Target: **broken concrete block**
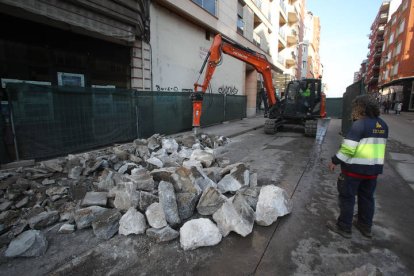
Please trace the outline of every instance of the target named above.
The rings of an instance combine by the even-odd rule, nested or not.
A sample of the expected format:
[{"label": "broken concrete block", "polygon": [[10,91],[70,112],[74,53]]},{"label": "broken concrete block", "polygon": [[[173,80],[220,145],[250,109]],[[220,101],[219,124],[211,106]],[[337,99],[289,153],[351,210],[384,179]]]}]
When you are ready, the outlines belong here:
[{"label": "broken concrete block", "polygon": [[212,246],[221,242],[222,236],[217,226],[209,219],[203,218],[187,221],[180,229],[180,241],[181,247],[185,250],[192,250],[201,247],[208,246]]},{"label": "broken concrete block", "polygon": [[129,180],[135,183],[138,190],[150,191],[154,190],[154,180],[151,174],[144,168],[136,168],[131,171],[131,176],[126,176]]},{"label": "broken concrete block", "polygon": [[178,143],[174,140],[176,139],[170,138],[166,138],[162,139],[162,148],[166,150],[166,152],[172,154],[170,153],[177,152],[178,148]]},{"label": "broken concrete block", "polygon": [[114,173],[112,171],[108,171],[108,172],[104,174],[100,177],[100,181],[97,184],[97,188],[100,190],[105,191],[109,191],[113,188],[115,187],[115,183],[113,179],[113,177]]},{"label": "broken concrete block", "polygon": [[40,256],[44,255],[47,249],[48,243],[44,235],[40,231],[36,230],[28,230],[19,235],[18,237],[11,241],[5,253],[5,257],[33,257]]},{"label": "broken concrete block", "polygon": [[179,216],[181,220],[185,220],[191,217],[193,214],[200,195],[199,193],[176,193],[176,197],[177,205]]},{"label": "broken concrete block", "polygon": [[155,169],[150,172],[150,173],[155,181],[161,181],[172,182],[172,180],[171,175],[175,172],[176,168],[174,167],[163,167],[165,168]]},{"label": "broken concrete block", "polygon": [[128,162],[130,163],[126,163],[119,168],[118,171],[121,174],[126,174],[126,173],[130,174],[133,169],[138,167],[138,165],[134,163]]},{"label": "broken concrete block", "polygon": [[190,159],[191,155],[193,151],[192,149],[184,148],[183,148],[178,152],[178,156],[183,159]]},{"label": "broken concrete block", "polygon": [[68,188],[66,187],[54,186],[56,187],[52,187],[46,190],[46,194],[50,197],[51,197],[55,195],[63,195],[68,193]]},{"label": "broken concrete block", "polygon": [[60,217],[58,211],[48,211],[50,212],[45,211],[29,219],[28,221],[30,228],[35,229],[41,229],[53,224],[58,221]]},{"label": "broken concrete block", "polygon": [[166,242],[176,239],[179,235],[179,232],[173,229],[167,225],[167,226],[164,227],[159,229],[155,228],[151,228],[146,231],[147,236],[155,240],[157,243]]},{"label": "broken concrete block", "polygon": [[193,160],[191,159],[189,160],[183,161],[183,167],[188,168],[186,169],[191,169],[193,167],[197,167],[202,168],[203,166],[201,162],[197,160]]},{"label": "broken concrete block", "polygon": [[174,189],[176,192],[183,193],[190,193],[201,194],[201,190],[198,186],[193,183],[194,179],[190,170],[183,167],[179,167],[181,168],[176,169],[175,173],[170,176],[173,180],[172,184],[174,185]]},{"label": "broken concrete block", "polygon": [[15,204],[15,206],[16,208],[20,208],[26,205],[29,201],[29,197],[27,196],[25,197]]},{"label": "broken concrete block", "polygon": [[107,209],[97,216],[95,220],[92,223],[93,233],[94,231],[95,237],[96,236],[101,239],[107,240],[109,239],[117,233],[119,228],[119,221],[122,215],[121,214],[117,209]]},{"label": "broken concrete block", "polygon": [[40,167],[43,168],[44,168],[51,172],[63,172],[63,167],[60,165],[63,163],[56,159],[51,160],[45,161],[44,161],[40,163]]},{"label": "broken concrete block", "polygon": [[237,191],[236,195],[239,194],[243,195],[250,207],[254,210],[256,210],[256,206],[258,201],[259,196],[261,187],[244,187]]},{"label": "broken concrete block", "polygon": [[148,143],[147,145],[149,150],[152,151],[153,151],[161,147],[161,144],[159,140],[160,139],[160,135],[158,134],[154,134],[154,135],[150,137],[147,139]]},{"label": "broken concrete block", "polygon": [[124,235],[136,234],[140,234],[144,233],[146,228],[146,224],[144,215],[137,211],[135,208],[132,207],[128,209],[128,210],[121,218],[119,224],[119,234]]},{"label": "broken concrete block", "polygon": [[140,211],[145,212],[150,205],[154,203],[159,201],[159,197],[151,193],[143,191],[140,191],[139,196],[139,204],[138,206]]},{"label": "broken concrete block", "polygon": [[105,207],[107,203],[107,192],[87,192],[83,200],[82,199],[81,207],[96,206],[101,206]]},{"label": "broken concrete block", "polygon": [[46,180],[45,178],[42,182],[43,185],[48,185],[55,184],[55,180],[46,178]]},{"label": "broken concrete block", "polygon": [[195,160],[201,162],[204,167],[209,167],[211,166],[215,159],[213,154],[205,150],[201,150],[197,149],[193,151],[191,155],[190,160]]},{"label": "broken concrete block", "polygon": [[276,186],[272,185],[262,186],[261,188],[258,201],[256,208],[256,224],[264,226],[268,226],[275,222],[279,216],[283,216],[290,213],[292,209],[292,203],[287,194],[285,190]]},{"label": "broken concrete block", "polygon": [[254,225],[255,218],[253,209],[250,207],[241,195],[236,195],[233,202],[227,201],[213,214],[213,218],[217,225],[223,237],[227,236],[232,230],[244,237],[251,233]]},{"label": "broken concrete block", "polygon": [[138,207],[139,203],[139,197],[140,192],[136,190],[136,185],[132,182],[126,182],[122,183],[119,183],[119,184],[113,191],[109,192],[109,196],[110,195],[114,193],[115,195],[114,205],[116,209],[128,211],[127,210],[131,207],[135,207],[134,208]]},{"label": "broken concrete block", "polygon": [[151,165],[155,168],[161,168],[163,167],[163,163],[159,158],[155,157],[151,157],[146,160],[147,163]]},{"label": "broken concrete block", "polygon": [[59,228],[58,233],[63,234],[69,234],[74,232],[75,230],[75,225],[71,224],[64,224]]},{"label": "broken concrete block", "polygon": [[231,192],[235,192],[239,190],[242,186],[242,184],[234,178],[231,174],[226,174],[217,184],[217,186],[220,192],[222,193]]},{"label": "broken concrete block", "polygon": [[148,222],[150,226],[157,229],[162,228],[168,225],[166,219],[164,211],[162,205],[159,203],[152,203],[145,212]]},{"label": "broken concrete block", "polygon": [[194,135],[184,135],[176,138],[177,142],[185,147],[190,148],[197,142],[196,137],[195,139]]},{"label": "broken concrete block", "polygon": [[252,187],[256,187],[258,183],[258,180],[257,173],[254,173],[250,174],[249,186]]},{"label": "broken concrete block", "polygon": [[78,179],[79,179],[82,173],[83,169],[81,166],[76,166],[72,168],[71,168],[68,174],[68,178],[77,180]]},{"label": "broken concrete block", "polygon": [[160,203],[163,208],[165,216],[167,221],[172,227],[176,226],[181,223],[180,217],[179,216],[176,198],[173,185],[169,182],[161,181],[158,188],[159,192],[159,199]]},{"label": "broken concrete block", "polygon": [[13,203],[13,201],[9,201],[8,200],[4,201],[4,202],[0,204],[0,212],[6,211],[6,210],[10,209],[10,208]]},{"label": "broken concrete block", "polygon": [[75,219],[77,229],[83,229],[91,226],[93,221],[95,220],[97,216],[109,209],[97,206],[91,206],[82,209],[76,210],[74,216],[74,221]]},{"label": "broken concrete block", "polygon": [[220,193],[217,189],[213,187],[210,187],[203,191],[203,192],[197,206],[197,210],[199,214],[204,215],[211,215],[215,213],[222,205],[223,203],[227,201],[227,198]]}]

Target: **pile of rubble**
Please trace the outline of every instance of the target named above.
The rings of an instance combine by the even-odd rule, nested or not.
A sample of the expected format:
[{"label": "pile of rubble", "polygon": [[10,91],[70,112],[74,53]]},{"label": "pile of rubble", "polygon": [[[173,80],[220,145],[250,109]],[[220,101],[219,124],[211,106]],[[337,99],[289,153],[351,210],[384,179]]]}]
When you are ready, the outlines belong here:
[{"label": "pile of rubble", "polygon": [[97,151],[41,162],[34,166],[0,173],[0,247],[8,246],[4,254],[8,257],[43,255],[47,249],[47,239],[41,230],[59,223],[59,233],[71,233],[79,229],[92,228],[95,235],[105,241],[118,233],[122,235],[145,234],[159,242],[166,242],[180,237],[180,243],[184,250],[217,244],[232,231],[244,236],[251,234],[255,222],[260,225],[270,225],[279,217],[290,213],[292,206],[284,190],[272,185],[258,187],[257,182],[257,175],[249,173],[249,168],[243,163],[230,164],[228,159],[215,157],[215,149],[227,143],[227,138],[204,135],[197,136],[189,135],[171,138],[154,135],[147,139],[137,139],[133,143],[121,145]]}]

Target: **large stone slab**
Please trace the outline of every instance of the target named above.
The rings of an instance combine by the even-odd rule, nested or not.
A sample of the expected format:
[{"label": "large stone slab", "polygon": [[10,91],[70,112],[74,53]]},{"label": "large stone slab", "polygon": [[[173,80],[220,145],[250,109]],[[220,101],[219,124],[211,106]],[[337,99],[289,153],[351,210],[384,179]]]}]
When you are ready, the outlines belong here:
[{"label": "large stone slab", "polygon": [[48,243],[44,235],[40,231],[36,230],[28,230],[19,235],[18,237],[11,241],[5,253],[5,257],[34,257],[44,255],[47,249]]},{"label": "large stone slab", "polygon": [[180,241],[181,247],[185,250],[192,250],[200,247],[217,245],[222,240],[222,236],[217,226],[209,219],[203,218],[187,221],[180,229]]},{"label": "large stone slab", "polygon": [[139,204],[138,206],[140,211],[145,212],[150,205],[154,203],[159,201],[159,197],[151,193],[143,191],[142,190],[139,194]]},{"label": "large stone slab", "polygon": [[173,180],[172,184],[174,185],[174,190],[178,193],[190,193],[201,194],[201,188],[194,184],[194,178],[192,174],[191,170],[183,167],[179,167],[181,168],[176,169],[175,173],[170,176]]},{"label": "large stone slab", "polygon": [[157,243],[166,242],[176,239],[179,235],[179,232],[173,229],[168,226],[158,229],[156,228],[151,228],[146,231],[147,236],[148,236],[156,241]]},{"label": "large stone slab", "polygon": [[121,184],[123,185],[118,185],[116,190],[115,191],[115,199],[114,204],[115,208],[119,209],[120,210],[125,210],[125,211],[132,207],[136,208],[139,204],[139,191],[135,190],[136,185],[132,182],[125,182]]},{"label": "large stone slab", "polygon": [[138,190],[151,191],[154,189],[154,180],[152,176],[149,172],[149,171],[144,168],[136,168],[131,171],[131,175],[130,176],[126,176],[128,179],[136,184],[136,187]]},{"label": "large stone slab", "polygon": [[107,192],[87,192],[83,200],[82,201],[81,206],[83,207],[96,206],[100,206],[105,207],[107,203]]},{"label": "large stone slab", "polygon": [[136,234],[140,234],[144,233],[146,228],[146,224],[144,215],[137,211],[135,208],[131,207],[122,217],[120,220],[119,225],[119,234],[124,235]]},{"label": "large stone slab", "polygon": [[107,240],[109,239],[116,234],[119,228],[119,221],[122,215],[121,214],[118,210],[114,209],[107,209],[96,217],[96,218],[92,223],[93,233],[94,231],[95,237],[96,236],[101,239]]},{"label": "large stone slab", "polygon": [[272,185],[268,185],[262,187],[260,191],[258,202],[256,208],[256,224],[264,226],[268,226],[275,222],[279,216],[283,216],[290,213],[293,205],[287,194],[285,190],[276,186]]},{"label": "large stone slab", "polygon": [[160,203],[156,202],[156,203],[151,204],[145,212],[148,222],[150,226],[157,229],[162,228],[168,225],[166,219],[162,205]]},{"label": "large stone slab", "polygon": [[169,182],[161,181],[158,188],[159,194],[159,200],[162,207],[164,211],[167,222],[173,227],[176,226],[181,223],[180,217],[179,216],[176,198],[173,185]]},{"label": "large stone slab", "polygon": [[181,220],[185,220],[191,217],[193,214],[199,198],[200,196],[199,194],[191,193],[176,193],[177,206],[178,208],[179,216]]},{"label": "large stone slab", "polygon": [[248,204],[241,194],[237,194],[233,200],[235,202],[227,201],[213,214],[213,218],[217,225],[221,233],[225,237],[232,231],[237,233],[244,237],[250,234],[252,231],[255,219],[254,211]]},{"label": "large stone slab", "polygon": [[204,215],[211,215],[215,213],[223,204],[223,203],[227,201],[227,198],[220,193],[217,189],[213,187],[209,187],[203,192],[197,206],[197,210],[199,214]]},{"label": "large stone slab", "polygon": [[210,167],[214,161],[215,159],[213,154],[207,151],[197,149],[193,151],[191,155],[190,160],[194,160],[198,161],[202,163],[203,167]]},{"label": "large stone slab", "polygon": [[174,140],[176,139],[170,138],[165,138],[163,139],[162,140],[162,148],[167,151],[165,152],[172,154],[170,153],[177,152],[178,148],[178,143]]},{"label": "large stone slab", "polygon": [[76,210],[74,215],[74,219],[76,223],[77,229],[83,229],[91,226],[93,221],[95,220],[97,216],[109,209],[97,206],[92,206],[90,207],[85,208],[77,210]]},{"label": "large stone slab", "polygon": [[59,220],[60,216],[58,211],[48,211],[50,212],[45,211],[29,219],[28,221],[30,228],[35,229],[41,229],[53,224]]}]

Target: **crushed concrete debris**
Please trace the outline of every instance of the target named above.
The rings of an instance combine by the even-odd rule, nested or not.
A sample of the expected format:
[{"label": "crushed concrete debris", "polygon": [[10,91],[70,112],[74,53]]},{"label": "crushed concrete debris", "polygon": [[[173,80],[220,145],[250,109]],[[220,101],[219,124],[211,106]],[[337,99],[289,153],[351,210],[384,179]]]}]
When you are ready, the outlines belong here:
[{"label": "crushed concrete debris", "polygon": [[[47,231],[54,231],[61,234],[76,233],[79,229],[92,228],[94,234],[101,239],[107,240],[116,235],[144,234],[158,242],[167,242],[180,236],[181,247],[186,250],[218,244],[229,232],[233,231],[243,236],[250,235],[255,221],[262,225],[270,225],[279,216],[287,214],[292,209],[289,200],[275,186],[266,192],[257,182],[257,174],[251,174],[247,165],[243,163],[231,164],[229,159],[224,157],[216,158],[215,149],[226,144],[228,139],[221,136],[197,135],[185,135],[173,138],[168,138],[156,134],[147,139],[137,139],[130,144],[117,145],[100,150],[40,162],[33,165],[0,172],[0,230],[1,238],[0,247],[8,246],[5,254],[9,257],[43,255],[47,249]],[[286,204],[281,207],[281,203],[271,204],[275,200],[281,200]],[[216,223],[207,218],[198,218],[202,216],[210,216]]]}]

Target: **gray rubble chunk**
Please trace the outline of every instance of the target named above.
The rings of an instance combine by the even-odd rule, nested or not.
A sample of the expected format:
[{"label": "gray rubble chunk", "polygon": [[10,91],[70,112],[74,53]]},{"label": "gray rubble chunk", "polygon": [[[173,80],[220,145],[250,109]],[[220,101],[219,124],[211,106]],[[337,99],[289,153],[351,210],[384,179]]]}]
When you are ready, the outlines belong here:
[{"label": "gray rubble chunk", "polygon": [[13,203],[14,202],[10,201],[7,200],[5,201],[4,202],[0,204],[0,212],[4,211],[9,209]]},{"label": "gray rubble chunk", "polygon": [[180,243],[181,247],[185,250],[191,250],[195,249],[199,247],[209,246],[213,246],[221,242],[222,236],[217,226],[209,219],[203,218],[187,221],[180,229]]},{"label": "gray rubble chunk", "polygon": [[164,181],[171,182],[172,180],[171,175],[175,172],[176,168],[174,167],[163,167],[165,168],[155,169],[150,172],[150,173],[155,181]]},{"label": "gray rubble chunk", "polygon": [[28,221],[30,228],[35,229],[41,229],[53,224],[59,220],[60,216],[58,211],[45,211],[29,219]]},{"label": "gray rubble chunk", "polygon": [[163,167],[163,163],[159,158],[155,157],[151,157],[146,160],[147,163],[155,167],[156,168],[161,168]]},{"label": "gray rubble chunk", "polygon": [[222,205],[223,203],[227,201],[226,197],[221,194],[217,189],[213,187],[209,187],[203,192],[197,206],[197,210],[199,214],[204,215],[211,215],[215,213]]},{"label": "gray rubble chunk", "polygon": [[185,220],[191,217],[193,214],[199,198],[201,194],[197,193],[176,193],[176,197],[179,216],[181,220]]},{"label": "gray rubble chunk", "polygon": [[70,169],[68,174],[68,178],[77,180],[78,179],[79,179],[82,173],[83,169],[81,166],[76,166]]},{"label": "gray rubble chunk", "polygon": [[261,187],[243,187],[239,191],[238,190],[236,194],[240,194],[243,195],[247,202],[253,210],[256,210],[256,208],[260,192]]},{"label": "gray rubble chunk", "polygon": [[184,135],[180,137],[178,137],[176,138],[177,142],[182,145],[186,147],[191,148],[196,142],[196,137],[195,139],[194,135]]},{"label": "gray rubble chunk", "polygon": [[164,227],[168,225],[166,219],[162,205],[157,202],[150,205],[145,212],[145,214],[147,218],[148,223],[151,227],[159,229]]},{"label": "gray rubble chunk", "polygon": [[369,263],[350,271],[337,274],[337,276],[380,276],[384,275],[382,271],[377,267]]},{"label": "gray rubble chunk", "polygon": [[252,187],[256,187],[258,184],[258,178],[257,173],[252,173],[251,175],[250,173],[250,177],[249,186]]},{"label": "gray rubble chunk", "polygon": [[83,229],[91,226],[93,221],[95,220],[97,216],[109,209],[97,206],[90,206],[92,207],[83,208],[75,211],[74,219],[75,219],[77,229]]},{"label": "gray rubble chunk", "polygon": [[36,230],[28,230],[19,235],[18,237],[11,241],[5,253],[5,257],[33,257],[40,256],[44,255],[47,249],[48,243],[44,235],[40,231]]},{"label": "gray rubble chunk", "polygon": [[215,159],[213,154],[204,150],[201,150],[197,149],[193,151],[191,155],[190,160],[195,160],[201,162],[204,167],[209,167],[211,166]]},{"label": "gray rubble chunk", "polygon": [[217,186],[220,192],[222,193],[231,192],[235,192],[239,190],[242,186],[243,185],[230,174],[226,174],[217,184]]},{"label": "gray rubble chunk", "polygon": [[64,224],[59,228],[58,233],[63,234],[69,234],[74,232],[75,230],[75,225],[71,224]]},{"label": "gray rubble chunk", "polygon": [[119,190],[115,190],[115,199],[114,204],[115,208],[116,208],[120,210],[127,210],[131,207],[132,207],[136,208],[139,204],[139,191],[137,191],[136,192],[134,183],[130,182],[126,182],[121,185],[118,185]]},{"label": "gray rubble chunk", "polygon": [[162,206],[167,221],[172,227],[176,226],[181,223],[180,217],[179,216],[176,198],[173,185],[169,182],[161,181],[158,188],[159,192],[159,201]]},{"label": "gray rubble chunk", "polygon": [[178,143],[174,140],[176,139],[170,138],[166,138],[162,139],[162,148],[166,150],[167,153],[170,153],[177,152],[178,148]]},{"label": "gray rubble chunk", "polygon": [[183,193],[190,193],[201,194],[201,188],[194,184],[194,178],[193,178],[191,170],[183,167],[179,167],[181,168],[176,169],[175,173],[170,176],[173,180],[172,184],[174,185],[174,189],[176,192]]},{"label": "gray rubble chunk", "polygon": [[144,215],[137,211],[135,208],[131,207],[121,218],[119,224],[119,234],[124,235],[136,234],[140,234],[144,233],[147,227]]},{"label": "gray rubble chunk", "polygon": [[57,182],[55,180],[46,178],[46,180],[45,178],[42,182],[42,185],[49,185],[54,184]]},{"label": "gray rubble chunk", "polygon": [[154,189],[154,180],[151,174],[144,168],[136,168],[131,171],[131,175],[130,176],[126,176],[129,180],[135,183],[138,190],[151,191]]},{"label": "gray rubble chunk", "polygon": [[217,224],[223,237],[227,236],[231,231],[235,232],[239,234],[244,237],[250,234],[252,231],[255,219],[254,212],[241,195],[235,195],[234,202],[226,201],[213,215],[213,219]]},{"label": "gray rubble chunk", "polygon": [[104,174],[100,177],[98,184],[97,182],[97,188],[100,190],[106,191],[110,191],[114,186],[115,188],[115,183],[113,179],[113,174],[115,174],[111,171],[107,171],[109,172]]},{"label": "gray rubble chunk", "polygon": [[276,186],[272,185],[262,186],[261,188],[256,209],[256,224],[264,226],[268,226],[275,222],[279,216],[283,216],[290,213],[292,209],[292,203],[287,194],[285,190]]},{"label": "gray rubble chunk", "polygon": [[20,208],[26,205],[29,201],[29,197],[27,196],[25,197],[15,204],[15,206],[16,208]]},{"label": "gray rubble chunk", "polygon": [[96,206],[106,206],[107,202],[107,192],[87,192],[83,200],[82,199],[81,207]]},{"label": "gray rubble chunk", "polygon": [[188,169],[191,169],[193,167],[197,167],[202,168],[203,166],[201,162],[197,160],[193,160],[192,159],[184,161],[183,160],[182,166]]},{"label": "gray rubble chunk", "polygon": [[193,151],[192,149],[187,148],[183,148],[178,152],[178,156],[183,159],[190,159],[191,155]]},{"label": "gray rubble chunk", "polygon": [[126,163],[123,165],[118,169],[118,173],[122,174],[129,173],[133,170],[131,169],[137,168],[138,166],[137,164],[129,162],[130,163]]},{"label": "gray rubble chunk", "polygon": [[221,168],[217,167],[212,167],[208,168],[204,168],[203,171],[207,177],[216,183],[220,181],[222,177],[221,176],[220,171],[221,173]]},{"label": "gray rubble chunk", "polygon": [[94,231],[95,237],[96,236],[101,239],[107,240],[114,236],[118,231],[119,227],[119,221],[122,215],[121,214],[118,210],[114,209],[107,209],[96,217],[96,218],[92,223],[93,233]]},{"label": "gray rubble chunk", "polygon": [[140,211],[145,212],[150,205],[154,203],[159,201],[159,197],[151,193],[143,191],[142,190],[139,194],[139,204],[138,206]]},{"label": "gray rubble chunk", "polygon": [[158,134],[154,134],[154,135],[148,138],[147,141],[148,142],[147,145],[149,150],[152,151],[156,150],[157,148],[161,147],[160,140],[159,142],[160,135]]},{"label": "gray rubble chunk", "polygon": [[62,162],[56,159],[52,159],[54,160],[50,160],[41,162],[41,167],[46,169],[51,172],[63,172],[63,167],[61,166]]},{"label": "gray rubble chunk", "polygon": [[46,194],[50,197],[54,196],[55,195],[63,195],[68,193],[68,189],[67,187],[63,187],[55,186],[56,187],[52,187],[46,190]]},{"label": "gray rubble chunk", "polygon": [[175,239],[179,236],[179,232],[175,230],[168,226],[158,229],[156,228],[154,228],[147,229],[146,233],[147,235],[148,236],[153,239],[158,243],[167,242]]}]

